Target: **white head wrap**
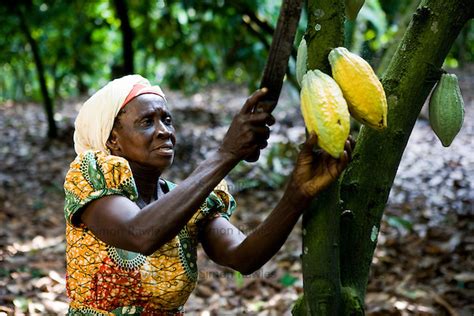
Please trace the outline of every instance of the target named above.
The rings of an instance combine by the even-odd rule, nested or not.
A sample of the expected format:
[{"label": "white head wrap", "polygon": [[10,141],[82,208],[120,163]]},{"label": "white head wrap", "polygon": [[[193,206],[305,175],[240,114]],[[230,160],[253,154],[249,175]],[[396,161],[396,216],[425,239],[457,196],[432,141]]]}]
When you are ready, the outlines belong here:
[{"label": "white head wrap", "polygon": [[[136,84],[151,86],[148,80],[139,75],[128,75],[110,82],[90,97],[83,105],[79,112],[75,122],[74,143],[74,147],[77,155],[87,150],[97,150],[109,152],[106,143],[112,130],[115,118],[119,112],[125,100]],[[164,98],[164,95],[158,86],[153,86],[154,89],[160,92]]]}]

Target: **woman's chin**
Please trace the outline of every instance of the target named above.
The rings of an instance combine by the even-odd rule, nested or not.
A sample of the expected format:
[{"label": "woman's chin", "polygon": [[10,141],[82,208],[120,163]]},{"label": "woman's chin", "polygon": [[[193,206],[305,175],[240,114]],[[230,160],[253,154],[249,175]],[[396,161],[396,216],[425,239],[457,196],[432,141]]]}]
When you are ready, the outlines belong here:
[{"label": "woman's chin", "polygon": [[150,175],[158,173],[161,174],[166,170],[172,165],[174,156],[168,156],[164,157],[161,156],[157,157],[153,157],[153,159],[149,159],[146,161],[135,161],[127,159],[132,169],[132,172],[136,175],[135,173],[145,173]]},{"label": "woman's chin", "polygon": [[164,156],[162,160],[161,158],[158,164],[156,164],[156,168],[163,172],[170,167],[171,167],[172,163],[173,163],[174,157],[173,155],[166,157],[165,158]]}]

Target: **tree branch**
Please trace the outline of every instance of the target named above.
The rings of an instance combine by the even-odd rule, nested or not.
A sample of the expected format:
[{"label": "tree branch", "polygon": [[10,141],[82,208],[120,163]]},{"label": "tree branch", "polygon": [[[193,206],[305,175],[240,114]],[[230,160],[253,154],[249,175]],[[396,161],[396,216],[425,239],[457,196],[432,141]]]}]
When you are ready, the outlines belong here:
[{"label": "tree branch", "polygon": [[[275,33],[275,29],[267,22],[266,21],[262,21],[253,11],[246,9],[248,10],[242,11],[245,15],[243,17],[247,16],[250,20],[252,22],[260,29],[264,32],[269,35],[273,35]],[[292,47],[291,53],[291,57],[293,57],[296,61],[297,53],[295,47]],[[236,4],[239,8],[241,5]]]},{"label": "tree branch", "polygon": [[[269,93],[265,96],[266,100],[275,102],[275,107],[280,94],[285,74],[288,66],[288,62],[293,46],[295,36],[302,8],[302,0],[283,0],[277,25],[273,38],[260,86],[269,88]],[[274,105],[270,110],[274,110]]]},{"label": "tree branch", "polygon": [[380,227],[380,223],[388,196],[405,147],[422,106],[435,82],[432,78],[433,71],[440,68],[458,34],[474,12],[474,2],[470,0],[449,1],[443,0],[423,0],[413,16],[412,20],[386,72],[383,82],[388,101],[388,128],[382,133],[363,127],[360,133],[352,162],[344,175],[341,187],[341,198],[344,202],[344,209],[349,210],[354,214],[353,218],[347,225],[350,229],[342,235],[341,246],[341,276],[343,285],[354,288],[363,303],[371,263]]},{"label": "tree branch", "polygon": [[246,27],[254,36],[260,40],[260,41],[264,46],[267,50],[270,49],[270,43],[262,32],[259,32],[258,28],[254,27],[256,26],[259,27],[249,19],[246,19],[244,15],[242,18],[243,22]]}]

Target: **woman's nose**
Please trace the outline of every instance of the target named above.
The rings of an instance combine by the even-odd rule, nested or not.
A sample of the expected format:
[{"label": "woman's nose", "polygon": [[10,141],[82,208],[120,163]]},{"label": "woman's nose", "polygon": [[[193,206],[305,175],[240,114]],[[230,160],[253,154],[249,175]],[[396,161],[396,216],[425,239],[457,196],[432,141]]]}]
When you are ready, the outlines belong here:
[{"label": "woman's nose", "polygon": [[169,126],[168,126],[161,121],[159,121],[156,133],[158,138],[168,138],[172,135],[172,131]]}]

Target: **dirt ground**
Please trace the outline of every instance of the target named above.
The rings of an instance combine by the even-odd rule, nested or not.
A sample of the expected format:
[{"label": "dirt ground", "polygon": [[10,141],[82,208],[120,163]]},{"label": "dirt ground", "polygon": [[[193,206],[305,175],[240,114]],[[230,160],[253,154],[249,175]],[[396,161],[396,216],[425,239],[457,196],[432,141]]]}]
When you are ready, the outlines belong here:
[{"label": "dirt ground", "polygon": [[[474,315],[474,84],[474,65],[457,71],[466,105],[466,116],[462,130],[449,148],[443,148],[431,129],[424,109],[415,127],[401,163],[386,209],[373,262],[366,300],[367,315]],[[37,104],[21,104],[9,102],[0,105],[0,272],[0,315],[62,315],[68,309],[65,284],[63,193],[62,185],[68,165],[74,158],[72,139],[73,120],[83,98],[61,103],[56,116],[62,137],[52,141],[45,140],[46,124],[42,107]],[[279,253],[259,271],[246,278],[209,261],[203,251],[199,251],[199,285],[185,306],[189,315],[289,315],[293,303],[302,292],[301,255],[301,229],[299,223]],[[304,132],[302,120],[297,109],[297,96],[287,88],[275,114],[278,123],[273,127],[270,145],[257,164],[241,164],[227,179],[239,205],[231,221],[245,232],[257,227],[281,195],[280,187],[291,168],[294,148],[303,138]],[[216,145],[224,134],[232,113],[240,107],[247,94],[245,88],[232,86],[216,86],[189,97],[172,91],[167,96],[177,123],[179,147],[175,165],[165,176],[179,183]]]}]

